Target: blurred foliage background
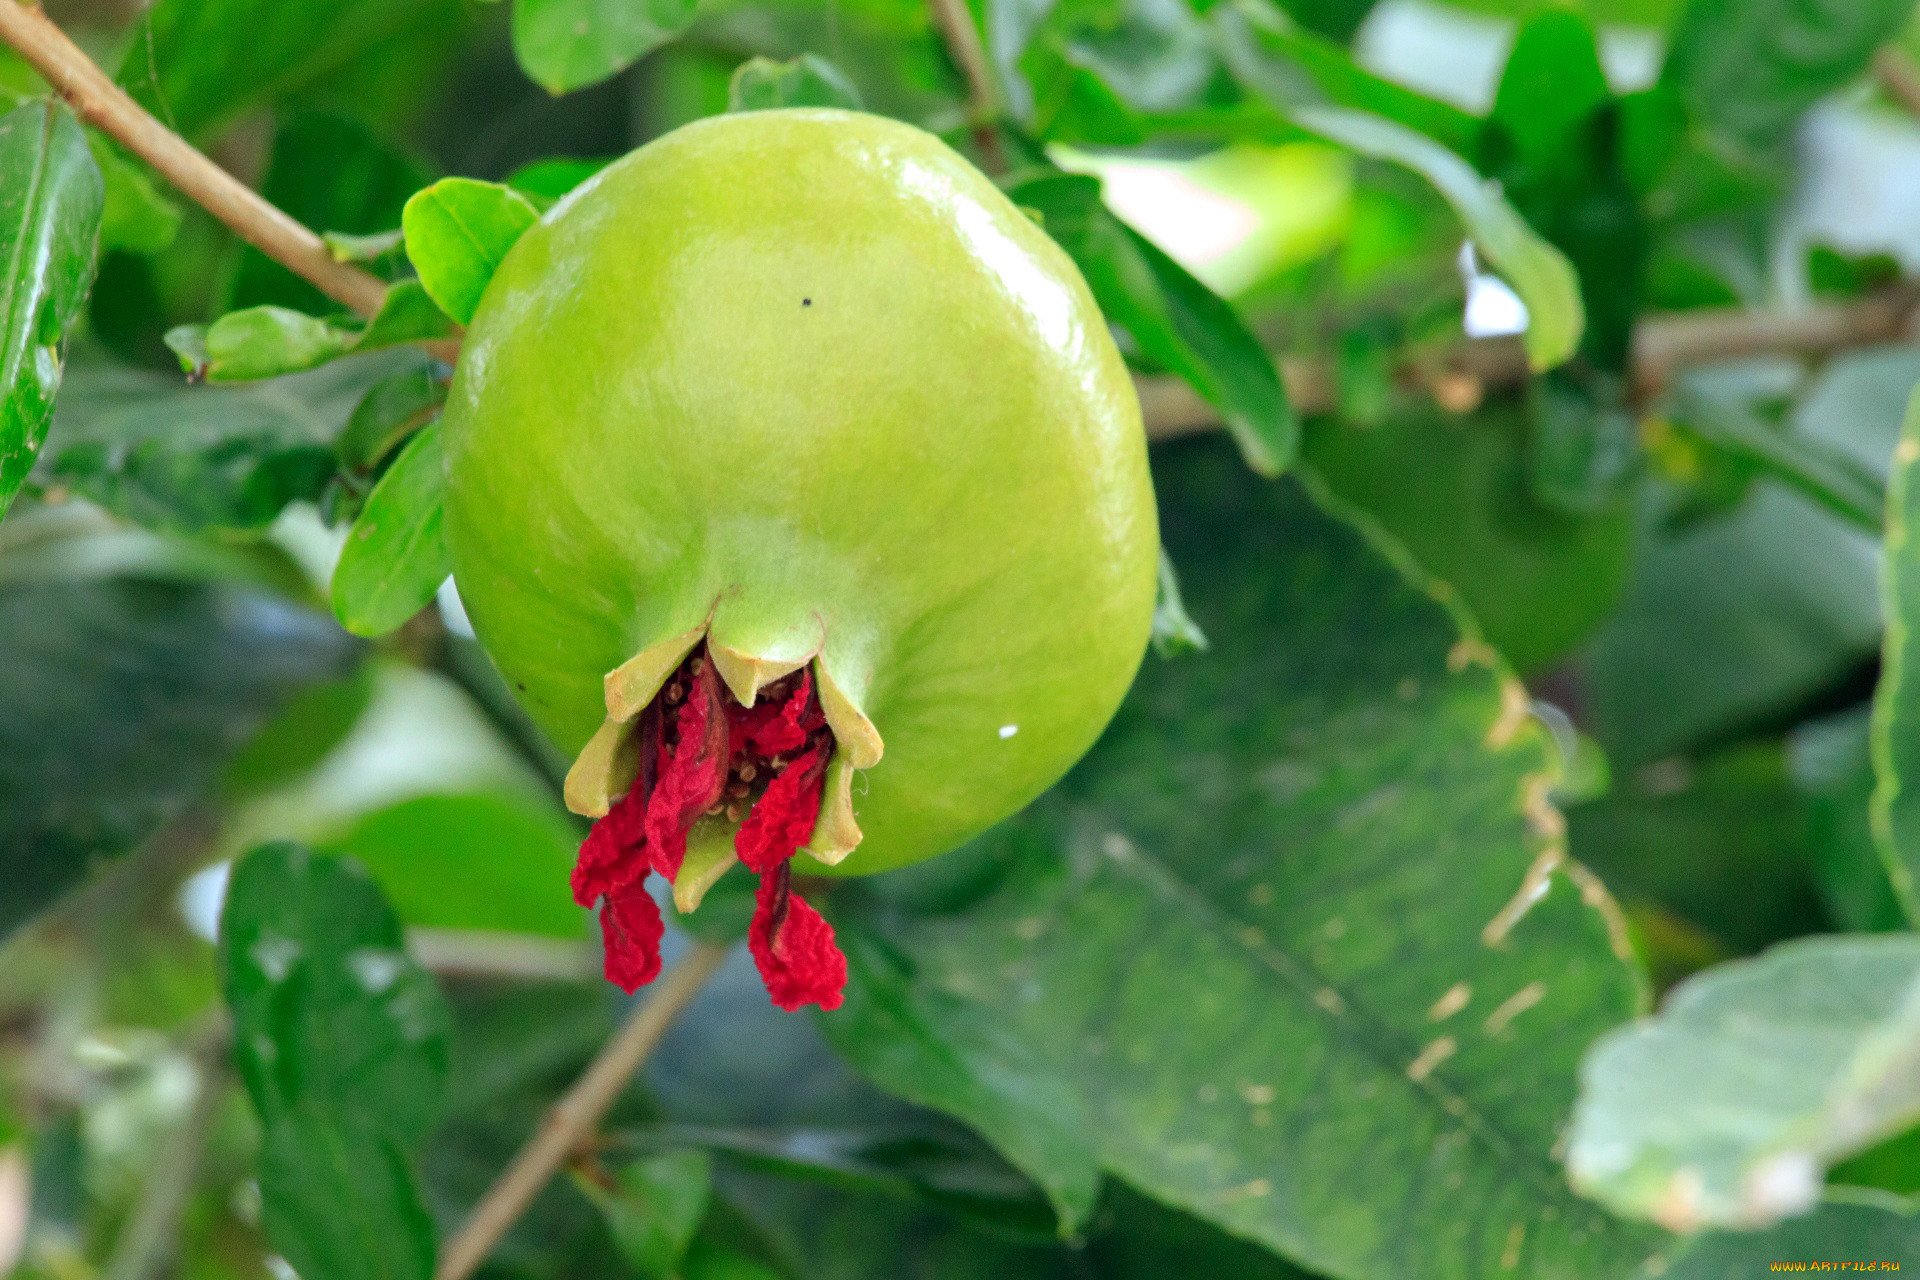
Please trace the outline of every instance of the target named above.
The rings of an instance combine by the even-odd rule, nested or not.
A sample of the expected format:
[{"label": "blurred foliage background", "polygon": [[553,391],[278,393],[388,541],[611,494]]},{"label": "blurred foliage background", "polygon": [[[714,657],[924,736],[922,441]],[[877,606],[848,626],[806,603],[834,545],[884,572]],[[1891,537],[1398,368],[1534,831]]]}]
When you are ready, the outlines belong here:
[{"label": "blurred foliage background", "polygon": [[[408,197],[449,175],[498,184],[466,195],[544,207],[611,158],[702,115],[783,103],[858,105],[932,128],[991,172],[1080,262],[1140,376],[1170,557],[1156,652],[1107,738],[1053,795],[977,844],[927,867],[837,889],[828,906],[854,969],[845,1009],[813,1018],[771,1011],[740,955],[696,999],[601,1128],[483,1266],[486,1277],[866,1278],[1748,1276],[1778,1258],[1920,1260],[1920,981],[1909,657],[1920,565],[1904,534],[1920,431],[1901,424],[1920,371],[1920,34],[1910,0],[1009,0],[923,7],[919,0],[48,0],[47,13],[157,117],[418,306],[432,248],[397,236]],[[443,1240],[624,1016],[564,882],[581,830],[558,800],[559,761],[491,670],[419,530],[438,496],[400,466],[445,389],[444,319],[374,337],[104,136],[48,109],[28,63],[0,49],[3,434],[0,627],[0,1270],[38,1279],[427,1277]],[[337,564],[350,529],[380,532],[359,569]],[[718,894],[703,935],[723,941],[742,924]],[[316,318],[250,329],[265,306]]]}]

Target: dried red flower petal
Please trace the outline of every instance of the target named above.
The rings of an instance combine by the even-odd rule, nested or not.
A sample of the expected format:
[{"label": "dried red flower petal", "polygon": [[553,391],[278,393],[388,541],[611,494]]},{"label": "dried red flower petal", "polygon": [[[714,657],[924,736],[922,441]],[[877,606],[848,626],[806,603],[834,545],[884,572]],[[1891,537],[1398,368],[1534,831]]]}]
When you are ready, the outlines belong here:
[{"label": "dried red flower petal", "polygon": [[828,1011],[840,1006],[847,975],[846,958],[836,945],[831,925],[791,889],[790,864],[782,863],[775,871],[762,877],[756,896],[756,909],[748,933],[749,946],[772,1003],[789,1012],[812,1003]]},{"label": "dried red flower petal", "polygon": [[658,905],[647,891],[645,872],[618,892],[607,895],[601,912],[605,977],[629,994],[658,976],[661,968],[661,945],[664,934],[664,922]]},{"label": "dried red flower petal", "polygon": [[645,813],[645,835],[653,867],[671,880],[677,875],[685,855],[687,834],[693,823],[722,797],[729,771],[729,731],[720,685],[710,661],[700,661],[676,718],[677,737],[670,748],[663,744],[654,788]]},{"label": "dried red flower petal", "polygon": [[643,780],[637,777],[631,790],[611,807],[608,813],[594,823],[580,849],[571,882],[576,903],[584,907],[591,906],[599,897],[616,891],[643,877],[650,868],[644,826],[646,803]]},{"label": "dried red flower petal", "polygon": [[757,874],[769,873],[794,855],[811,836],[820,808],[827,752],[823,745],[798,756],[776,774],[735,835],[734,849],[742,864]]},{"label": "dried red flower petal", "polygon": [[731,751],[736,757],[744,751],[769,758],[791,753],[803,747],[811,733],[825,724],[824,716],[814,695],[811,673],[803,669],[790,695],[778,701],[761,700],[753,707],[731,712],[732,724]]}]

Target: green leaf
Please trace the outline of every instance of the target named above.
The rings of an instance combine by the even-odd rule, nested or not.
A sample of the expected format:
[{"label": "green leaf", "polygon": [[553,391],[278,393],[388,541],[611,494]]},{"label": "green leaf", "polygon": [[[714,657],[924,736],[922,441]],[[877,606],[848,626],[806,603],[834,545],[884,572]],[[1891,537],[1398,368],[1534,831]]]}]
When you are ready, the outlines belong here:
[{"label": "green leaf", "polygon": [[1920,463],[1920,393],[1916,393],[1907,415],[1895,454],[1888,496],[1884,559],[1880,585],[1886,627],[1881,674],[1874,698],[1871,744],[1876,784],[1871,803],[1873,831],[1897,898],[1911,921],[1920,926],[1920,734],[1915,731],[1916,717],[1920,715],[1920,685],[1914,681],[1914,667],[1920,656],[1920,626],[1916,626],[1916,611],[1920,609],[1920,540],[1912,535],[1920,506],[1920,486],[1914,479],[1916,463]]},{"label": "green leaf", "polygon": [[1613,98],[1591,26],[1579,13],[1551,8],[1535,15],[1520,29],[1505,65],[1490,118],[1502,125],[1522,155],[1541,162],[1563,153],[1583,122]]},{"label": "green leaf", "polygon": [[0,897],[0,936],[11,931],[86,875],[92,864],[125,853],[206,793],[229,757],[298,689],[342,674],[358,656],[356,647],[324,617],[253,591],[140,578],[54,579],[0,582],[0,627],[8,657],[0,667],[0,754],[10,763],[0,774],[0,859],[7,864],[8,891]]},{"label": "green leaf", "polygon": [[430,602],[451,571],[451,558],[442,533],[445,468],[439,425],[435,422],[416,435],[377,484],[348,534],[332,583],[331,597],[337,618],[354,634],[376,637],[397,628]]},{"label": "green leaf", "polygon": [[[264,197],[303,224],[320,231],[337,258],[344,247],[368,257],[384,275],[403,262],[387,237],[396,239],[405,201],[437,176],[431,169],[359,119],[306,109],[287,112],[279,119],[261,189]],[[223,303],[226,311],[269,303],[322,315],[338,306],[307,282],[250,246],[242,249]]]},{"label": "green leaf", "polygon": [[[1565,858],[1556,817],[1543,804],[1555,758],[1519,687],[1403,567],[1405,557],[1317,510],[1296,488],[1248,478],[1217,445],[1170,446],[1155,457],[1166,541],[1213,647],[1205,657],[1149,666],[1102,741],[1050,798],[986,838],[979,852],[1010,869],[993,892],[948,915],[897,899],[874,911],[841,897],[834,921],[855,960],[845,1008],[822,1023],[855,1064],[992,1134],[1039,1108],[1054,1134],[1148,1194],[1320,1271],[1362,1280],[1522,1274],[1542,1280],[1621,1274],[1650,1250],[1650,1238],[1583,1205],[1567,1190],[1555,1152],[1583,1046],[1637,1009],[1641,993],[1604,891]],[[1031,1173],[1039,1160],[1009,1151]]]},{"label": "green leaf", "polygon": [[329,321],[271,304],[228,313],[207,326],[179,326],[165,336],[191,380],[218,383],[257,381],[312,369],[343,356],[414,342],[435,340],[453,336],[453,326],[417,280],[405,280],[389,287],[375,315],[363,325]]},{"label": "green leaf", "polygon": [[523,196],[506,186],[462,178],[447,178],[419,192],[407,201],[402,220],[408,254],[426,291],[445,313],[461,324],[470,323],[492,275],[520,235],[538,219],[537,209]]},{"label": "green leaf", "polygon": [[1309,107],[1343,108],[1382,118],[1432,139],[1442,147],[1460,154],[1472,150],[1481,132],[1483,123],[1471,114],[1364,69],[1347,48],[1288,22],[1261,0],[1229,0],[1211,11],[1214,38],[1224,63],[1244,88],[1291,120],[1297,109]]},{"label": "green leaf", "polygon": [[1816,102],[1862,76],[1875,49],[1898,34],[1914,12],[1907,0],[1692,0],[1675,30],[1662,80],[1679,94],[1698,122],[1727,145],[1757,153],[1774,154],[1784,150],[1796,122]]},{"label": "green leaf", "polygon": [[1634,543],[1633,525],[1626,508],[1583,515],[1549,508],[1536,500],[1529,482],[1528,425],[1522,406],[1495,404],[1465,418],[1431,409],[1400,409],[1370,426],[1334,418],[1311,421],[1304,439],[1304,462],[1343,501],[1366,512],[1404,545],[1424,570],[1454,589],[1496,649],[1523,672],[1535,671],[1564,656],[1602,624],[1626,588]]},{"label": "green leaf", "polygon": [[342,0],[326,5],[290,4],[277,0],[156,0],[134,25],[117,78],[139,102],[168,127],[192,137],[202,137],[256,105],[305,89],[408,38],[458,25],[458,9],[419,0]]},{"label": "green leaf", "polygon": [[436,416],[445,399],[448,383],[435,369],[423,366],[399,371],[373,385],[354,408],[338,440],[337,451],[342,467],[354,473],[370,474],[382,465],[403,442]]},{"label": "green leaf", "polygon": [[391,352],[335,363],[314,371],[242,386],[186,386],[178,377],[77,359],[70,369],[41,473],[45,483],[63,485],[142,525],[169,530],[254,529],[271,522],[291,502],[319,499],[335,469],[334,445],[357,402],[370,386],[403,369],[422,369],[426,358],[414,352]]},{"label": "green leaf", "polygon": [[265,1221],[274,1244],[303,1274],[405,1280],[430,1276],[434,1249],[431,1220],[423,1209],[408,1157],[434,1125],[446,1075],[450,1014],[432,978],[407,956],[399,922],[364,871],[351,862],[314,855],[295,844],[262,845],[239,861],[232,871],[220,928],[220,959],[238,1066],[266,1131],[260,1177]]},{"label": "green leaf", "polygon": [[1499,272],[1527,306],[1530,321],[1524,343],[1535,370],[1551,369],[1571,357],[1579,345],[1585,321],[1577,277],[1564,255],[1530,228],[1496,187],[1458,155],[1421,134],[1380,116],[1333,107],[1303,107],[1292,110],[1289,117],[1304,130],[1365,156],[1397,164],[1425,178],[1452,207],[1488,264]]},{"label": "green leaf", "polygon": [[590,85],[616,74],[647,53],[677,36],[693,18],[698,0],[515,0],[512,24],[513,49],[523,69],[539,85],[556,96]]},{"label": "green leaf", "polygon": [[1677,987],[1658,1016],[1610,1035],[1595,1047],[1584,1068],[1568,1160],[1575,1186],[1622,1214],[1653,1219],[1676,1231],[1718,1226],[1751,1229],[1810,1211],[1819,1198],[1823,1173],[1832,1163],[1920,1123],[1920,1080],[1912,1066],[1920,1057],[1920,938],[1905,936],[1815,938],[1779,946],[1760,958],[1717,967]]},{"label": "green leaf", "polygon": [[734,112],[795,107],[830,107],[858,110],[862,104],[858,91],[837,67],[812,53],[784,62],[764,57],[752,58],[735,69],[729,85],[729,109]]},{"label": "green leaf", "polygon": [[1877,534],[1885,516],[1886,494],[1880,478],[1850,457],[1814,439],[1764,421],[1748,403],[1704,393],[1683,382],[1670,409],[1676,421],[1708,445],[1790,487],[1859,528]]},{"label": "green leaf", "polygon": [[80,127],[65,107],[38,101],[22,105],[0,118],[0,518],[4,516],[44,442],[61,376],[62,349],[67,330],[78,314],[93,276],[96,241],[103,202],[103,183]]},{"label": "green leaf", "polygon": [[548,207],[611,163],[606,159],[555,157],[531,162],[515,170],[507,179],[507,185],[526,196],[540,208]]},{"label": "green leaf", "polygon": [[[1682,1247],[1657,1280],[1745,1280],[1778,1272],[1780,1263],[1795,1263],[1793,1270],[1836,1270],[1832,1263],[1878,1263],[1882,1272],[1920,1263],[1920,1222],[1911,1203],[1880,1193],[1843,1188],[1834,1190],[1817,1210],[1760,1232],[1705,1232]],[[1646,1280],[1656,1279],[1650,1268]]]},{"label": "green leaf", "polygon": [[1164,658],[1205,651],[1208,646],[1206,636],[1186,612],[1173,562],[1163,549],[1160,554],[1158,592],[1153,620],[1152,641],[1157,652]]},{"label": "green leaf", "polygon": [[648,1280],[675,1280],[712,1196],[712,1161],[704,1151],[684,1150],[662,1154],[625,1165],[616,1172],[614,1187],[603,1189],[584,1179],[580,1183],[600,1208],[623,1258]]},{"label": "green leaf", "polygon": [[1110,322],[1122,329],[1145,357],[1187,380],[1221,415],[1250,468],[1263,475],[1277,475],[1292,462],[1299,431],[1273,361],[1231,308],[1158,248],[1113,216],[1101,202],[1099,180],[1083,175],[1047,172],[1011,183],[1007,193],[1017,204],[1040,211],[1049,234],[1073,257]]},{"label": "green leaf", "polygon": [[365,814],[338,835],[318,842],[329,851],[350,855],[367,867],[402,918],[411,925],[450,929],[535,934],[578,940],[585,931],[588,918],[563,889],[578,852],[579,834],[555,804],[542,803],[505,789],[416,796]]},{"label": "green leaf", "polygon": [[354,1111],[318,1111],[304,1106],[266,1126],[259,1153],[260,1214],[268,1240],[300,1276],[324,1276],[331,1280],[425,1280],[433,1272],[435,1227],[407,1161],[391,1140],[374,1133]]},{"label": "green leaf", "polygon": [[102,174],[104,195],[100,225],[100,244],[102,251],[118,249],[145,255],[157,254],[173,243],[184,217],[179,204],[166,194],[144,166],[126,157],[101,135],[88,134],[89,148]]}]

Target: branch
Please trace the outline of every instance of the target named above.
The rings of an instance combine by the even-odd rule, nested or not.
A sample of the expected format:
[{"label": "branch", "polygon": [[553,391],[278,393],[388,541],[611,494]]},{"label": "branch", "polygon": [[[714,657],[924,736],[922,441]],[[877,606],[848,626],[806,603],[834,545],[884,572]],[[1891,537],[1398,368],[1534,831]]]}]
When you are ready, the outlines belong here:
[{"label": "branch", "polygon": [[512,933],[415,927],[407,932],[408,948],[421,965],[442,978],[453,980],[579,981],[596,978],[596,952],[584,943]]},{"label": "branch", "polygon": [[361,314],[370,316],[379,307],[387,286],[374,275],[335,261],[319,236],[254,192],[148,113],[96,65],[40,9],[9,0],[0,0],[0,40],[13,47],[87,123],[112,137],[248,243],[302,277],[332,299]]},{"label": "branch", "polygon": [[968,111],[973,127],[975,144],[992,169],[1004,169],[1004,162],[994,125],[1005,112],[997,82],[966,0],[927,0],[930,16],[952,60],[961,73],[968,87]]},{"label": "branch", "polygon": [[727,949],[700,943],[651,987],[629,1018],[581,1077],[549,1111],[540,1130],[529,1139],[442,1250],[434,1280],[467,1280],[569,1157],[579,1149],[660,1040],[669,1025],[715,973],[728,954]]},{"label": "branch", "polygon": [[150,1280],[168,1273],[178,1248],[181,1223],[201,1169],[210,1137],[218,1119],[225,1081],[230,1029],[223,1015],[199,1032],[191,1048],[193,1091],[186,1111],[163,1147],[105,1269],[106,1280]]},{"label": "branch", "polygon": [[[1847,349],[1899,342],[1911,338],[1920,299],[1920,283],[1905,282],[1876,293],[1846,302],[1821,302],[1793,311],[1766,312],[1734,308],[1708,309],[1651,316],[1640,324],[1634,343],[1632,381],[1636,401],[1645,405],[1660,398],[1684,369],[1726,360],[1756,356],[1823,356]],[[1522,386],[1533,376],[1523,348],[1515,339],[1468,340],[1440,353],[1408,358],[1395,372],[1398,383],[1425,392],[1448,407],[1472,406],[1490,389]],[[1157,440],[1211,431],[1219,425],[1218,412],[1184,382],[1169,375],[1145,375],[1136,380],[1149,436]],[[1339,384],[1333,363],[1320,359],[1284,358],[1279,365],[1294,408],[1308,415],[1337,409]]]}]

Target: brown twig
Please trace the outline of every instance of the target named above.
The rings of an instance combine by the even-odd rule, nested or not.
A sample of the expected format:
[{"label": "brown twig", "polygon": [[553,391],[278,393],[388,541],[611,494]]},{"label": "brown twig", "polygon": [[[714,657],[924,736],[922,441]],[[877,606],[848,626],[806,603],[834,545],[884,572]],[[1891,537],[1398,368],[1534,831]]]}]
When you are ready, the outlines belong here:
[{"label": "brown twig", "polygon": [[467,1280],[571,1155],[580,1150],[612,1104],[661,1039],[668,1026],[715,973],[728,954],[725,948],[700,944],[664,974],[580,1078],[549,1111],[539,1131],[528,1140],[441,1251],[434,1280]]},{"label": "brown twig", "polygon": [[[1920,304],[1920,283],[1905,282],[1879,292],[1846,302],[1822,302],[1792,311],[1768,312],[1731,308],[1654,315],[1640,325],[1633,349],[1633,389],[1638,404],[1657,402],[1684,369],[1749,356],[1826,356],[1838,351],[1910,340]],[[1468,340],[1437,354],[1407,360],[1397,371],[1398,382],[1442,398],[1465,390],[1474,392],[1523,386],[1533,375],[1522,346],[1513,339]],[[1136,380],[1149,436],[1165,440],[1210,431],[1219,426],[1218,412],[1180,379],[1162,374]],[[1279,363],[1291,403],[1303,414],[1327,413],[1338,407],[1339,381],[1331,361],[1288,357]]]},{"label": "brown twig", "polygon": [[968,86],[968,108],[975,144],[990,169],[1003,170],[1005,166],[995,125],[1004,114],[1004,102],[978,30],[965,0],[927,0],[930,16],[952,60]]},{"label": "brown twig", "polygon": [[363,315],[373,315],[386,292],[386,284],[371,274],[334,260],[320,237],[250,189],[143,109],[36,7],[0,0],[0,39],[18,51],[83,120],[121,143],[179,190],[260,251],[293,271],[332,299]]},{"label": "brown twig", "polygon": [[1894,46],[1884,46],[1876,53],[1872,65],[1874,78],[1885,93],[1910,113],[1920,116],[1920,69],[1906,52]]}]

